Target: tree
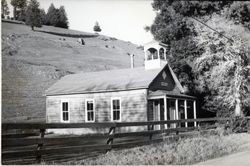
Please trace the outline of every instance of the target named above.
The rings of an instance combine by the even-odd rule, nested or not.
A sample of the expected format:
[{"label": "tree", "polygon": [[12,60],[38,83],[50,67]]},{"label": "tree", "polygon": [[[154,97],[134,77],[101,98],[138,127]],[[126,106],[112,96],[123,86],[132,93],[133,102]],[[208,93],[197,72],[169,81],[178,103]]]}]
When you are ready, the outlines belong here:
[{"label": "tree", "polygon": [[[209,31],[210,34],[204,34],[196,28],[197,18],[205,23],[209,18],[216,14],[223,18],[223,11],[227,9],[232,5],[233,1],[189,1],[155,0],[152,4],[153,9],[156,11],[156,16],[152,25],[146,29],[151,31],[155,39],[170,45],[170,56],[168,58],[170,64],[177,75],[181,83],[189,89],[192,95],[196,95],[198,100],[204,104],[204,109],[214,111],[221,115],[225,115],[222,110],[228,114],[233,112],[240,108],[243,112],[250,109],[247,103],[250,101],[250,97],[244,97],[244,94],[249,94],[246,89],[250,89],[250,87],[246,87],[246,78],[247,68],[242,64],[246,64],[247,60],[242,61],[245,57],[246,52],[243,45],[240,41],[240,39],[231,46],[227,44],[221,45],[222,41],[215,44],[211,44],[211,40],[223,40],[220,35],[210,37],[212,31]],[[207,52],[206,48],[211,48],[211,50],[227,50],[226,54],[230,54],[233,50],[236,55],[229,57],[235,60],[230,61],[230,65],[217,58],[224,55],[223,51],[217,51],[216,56],[208,57],[211,52]],[[219,69],[227,69],[236,75],[235,77],[219,70]],[[243,5],[241,13],[248,13],[248,6]],[[248,16],[244,16],[241,20],[248,20]],[[206,42],[201,42],[205,40],[200,36],[207,38]],[[208,41],[211,45],[205,45]],[[197,59],[202,59],[201,61],[197,61]],[[241,60],[237,60],[239,56]],[[232,103],[228,103],[231,99]],[[219,74],[224,74],[223,77]],[[234,63],[238,64],[233,66]]]},{"label": "tree", "polygon": [[51,3],[50,7],[48,9],[46,16],[46,25],[55,25],[56,21],[55,19],[56,9],[53,3]]},{"label": "tree", "polygon": [[66,12],[64,8],[64,6],[61,6],[60,8],[56,10],[56,15],[57,17],[55,26],[57,27],[66,28],[67,30],[68,26],[68,20]]},{"label": "tree", "polygon": [[23,19],[25,16],[25,10],[27,6],[27,1],[25,0],[11,0],[11,5],[12,5],[14,9],[13,10],[13,15],[15,20],[23,20]]},{"label": "tree", "polygon": [[29,3],[29,4],[26,11],[26,24],[31,26],[32,30],[34,30],[34,27],[41,27],[42,25],[41,10],[39,8],[39,2],[38,2],[35,0],[31,0]]},{"label": "tree", "polygon": [[93,28],[93,30],[97,33],[102,31],[102,28],[101,30],[100,26],[98,22],[95,22],[95,24]]},{"label": "tree", "polygon": [[242,2],[236,1],[226,10],[225,14],[227,18],[234,20],[236,24],[241,24],[250,30],[250,2]]},{"label": "tree", "polygon": [[44,9],[41,9],[40,11],[41,17],[42,26],[43,25],[47,24],[46,23],[46,14]]},{"label": "tree", "polygon": [[5,16],[9,15],[9,10],[8,5],[6,1],[7,0],[2,0],[1,3],[1,11],[2,13],[1,14],[2,18],[5,18]]},{"label": "tree", "polygon": [[58,9],[54,7],[53,3],[52,3],[49,8],[46,16],[46,25],[51,25],[56,27],[67,28],[68,28],[68,20],[66,12],[64,6],[60,6],[60,8]]},{"label": "tree", "polygon": [[[250,96],[249,92],[250,88],[249,83],[249,77],[250,69],[248,65],[250,61],[250,57],[247,56],[248,50],[250,50],[248,43],[250,40],[246,41],[238,33],[235,29],[237,30],[240,28],[236,26],[234,27],[232,22],[230,23],[224,21],[217,16],[213,16],[209,21],[216,23],[217,27],[215,29],[221,32],[224,30],[224,34],[230,34],[233,41],[227,39],[219,34],[215,32],[211,32],[211,29],[205,28],[207,27],[197,25],[196,28],[198,34],[195,38],[198,44],[198,47],[202,47],[203,53],[198,57],[194,61],[194,70],[197,77],[197,89],[206,94],[205,98],[206,100],[204,107],[209,110],[216,111],[219,116],[223,116],[238,115],[247,114],[250,109]],[[223,28],[226,26],[231,27],[230,29]]]},{"label": "tree", "polygon": [[177,75],[180,81],[183,86],[187,87],[189,92],[194,92],[194,79],[192,71],[192,64],[191,57],[198,53],[200,51],[196,48],[196,44],[192,39],[195,35],[194,26],[192,22],[185,17],[178,11],[174,10],[173,6],[169,5],[167,1],[160,1],[156,0],[153,4],[154,10],[158,11],[153,24],[151,25],[150,30],[156,40],[160,41],[169,45],[171,49],[169,54],[173,56],[168,56],[168,60],[172,67],[174,71]]}]

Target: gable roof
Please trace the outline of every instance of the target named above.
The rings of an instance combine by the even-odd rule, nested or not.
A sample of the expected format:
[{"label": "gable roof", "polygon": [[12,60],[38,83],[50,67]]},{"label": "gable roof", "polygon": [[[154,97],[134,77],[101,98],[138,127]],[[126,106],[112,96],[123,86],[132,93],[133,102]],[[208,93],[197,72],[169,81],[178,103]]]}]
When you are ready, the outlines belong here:
[{"label": "gable roof", "polygon": [[[83,93],[104,92],[113,91],[126,90],[139,89],[148,88],[149,86],[159,73],[166,67],[171,67],[167,64],[165,67],[161,68],[157,69],[147,70],[143,67],[139,67],[131,69],[124,69],[112,70],[93,72],[73,74],[65,76],[58,81],[53,85],[46,91],[46,95],[56,95],[79,94]],[[173,76],[175,82],[177,86],[181,91],[182,87],[178,80],[176,76]],[[173,75],[171,68],[170,70]]]}]

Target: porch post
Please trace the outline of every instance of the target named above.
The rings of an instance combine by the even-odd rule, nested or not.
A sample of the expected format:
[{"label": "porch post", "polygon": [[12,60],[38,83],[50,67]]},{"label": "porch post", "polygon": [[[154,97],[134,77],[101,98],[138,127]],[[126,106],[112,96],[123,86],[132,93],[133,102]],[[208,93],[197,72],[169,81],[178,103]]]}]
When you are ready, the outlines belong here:
[{"label": "porch post", "polygon": [[[176,109],[175,114],[175,120],[178,120],[179,119],[178,112],[179,112],[178,109],[178,99],[176,99],[175,106],[176,107],[175,111]],[[179,123],[175,123],[175,126],[176,127],[177,126],[178,128],[178,125],[176,125],[177,124]]]},{"label": "porch post", "polygon": [[[167,99],[165,95],[164,98],[164,120],[167,120]],[[163,125],[165,126],[165,129],[167,129],[167,124]]]},{"label": "porch post", "polygon": [[[196,101],[194,99],[193,103],[193,107],[194,115],[194,119],[196,119]],[[195,128],[197,126],[197,122],[195,120],[194,124]]]},{"label": "porch post", "polygon": [[[184,100],[184,111],[185,119],[187,119],[187,100]],[[185,123],[185,127],[188,127],[188,123],[186,121]]]}]

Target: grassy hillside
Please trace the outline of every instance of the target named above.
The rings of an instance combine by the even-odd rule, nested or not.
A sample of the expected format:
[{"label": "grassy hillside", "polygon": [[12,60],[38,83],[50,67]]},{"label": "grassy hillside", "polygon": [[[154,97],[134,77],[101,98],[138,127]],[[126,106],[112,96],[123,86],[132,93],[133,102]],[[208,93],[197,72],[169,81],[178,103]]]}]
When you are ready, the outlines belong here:
[{"label": "grassy hillside", "polygon": [[[105,36],[58,28],[45,26],[36,29],[36,31],[31,31],[30,27],[20,24],[15,24],[2,22],[2,121],[25,121],[29,120],[36,121],[45,121],[45,98],[44,93],[47,88],[63,76],[71,73],[95,71],[102,70],[109,70],[119,68],[126,68],[130,67],[130,58],[128,54],[135,54],[135,66],[143,66],[143,50],[139,47],[129,42],[122,41],[117,39]],[[85,45],[78,43],[78,37],[84,37]]]}]

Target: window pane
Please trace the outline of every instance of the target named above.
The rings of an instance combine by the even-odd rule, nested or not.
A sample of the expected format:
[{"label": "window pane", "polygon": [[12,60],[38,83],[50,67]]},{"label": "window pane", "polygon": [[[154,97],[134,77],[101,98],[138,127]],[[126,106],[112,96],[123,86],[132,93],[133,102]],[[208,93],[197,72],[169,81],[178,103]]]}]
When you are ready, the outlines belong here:
[{"label": "window pane", "polygon": [[120,111],[117,111],[117,120],[120,120]]},{"label": "window pane", "polygon": [[87,118],[87,121],[94,121],[94,102],[91,100],[86,102],[86,106],[87,116],[86,114]]},{"label": "window pane", "polygon": [[93,101],[87,101],[87,110],[93,110]]},{"label": "window pane", "polygon": [[113,113],[113,120],[116,120],[116,115],[114,110]]},{"label": "window pane", "polygon": [[90,112],[90,118],[92,122],[94,119],[94,112],[92,112],[94,111]]},{"label": "window pane", "polygon": [[113,109],[120,109],[120,100],[113,100]]},{"label": "window pane", "polygon": [[65,122],[65,112],[63,112],[63,119]]},{"label": "window pane", "polygon": [[121,100],[117,99],[112,101],[113,107],[112,106],[113,110],[113,120],[120,120],[120,101]]},{"label": "window pane", "polygon": [[113,110],[113,120],[120,120],[120,111],[115,110],[114,112]]},{"label": "window pane", "polygon": [[90,112],[88,112],[87,115],[87,120],[89,121],[93,121],[94,119],[94,112],[92,111]]},{"label": "window pane", "polygon": [[68,121],[68,112],[63,112],[63,121]]},{"label": "window pane", "polygon": [[62,110],[64,111],[68,111],[68,102],[63,102],[62,105]]},{"label": "window pane", "polygon": [[113,100],[113,109],[117,109],[117,104],[116,101],[118,100]]}]

